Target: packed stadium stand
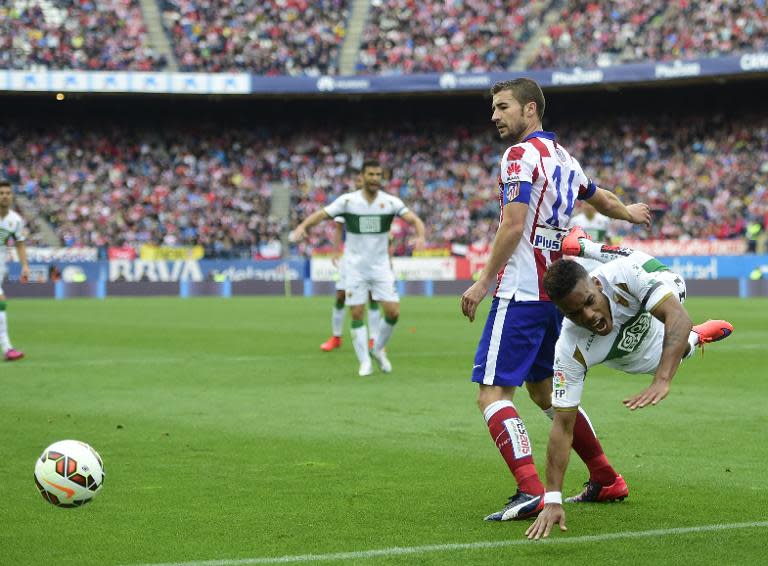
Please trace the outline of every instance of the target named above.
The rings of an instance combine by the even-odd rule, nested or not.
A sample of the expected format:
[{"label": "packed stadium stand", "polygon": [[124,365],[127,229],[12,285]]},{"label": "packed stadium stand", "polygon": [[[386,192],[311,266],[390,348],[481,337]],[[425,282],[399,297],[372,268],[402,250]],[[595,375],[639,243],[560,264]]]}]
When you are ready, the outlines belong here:
[{"label": "packed stadium stand", "polygon": [[669,60],[732,54],[748,50],[761,50],[766,48],[768,37],[768,15],[764,0],[717,0],[705,2],[652,0],[567,0],[553,23],[549,25],[530,67],[539,68],[585,66],[603,66],[647,60]]},{"label": "packed stadium stand", "polygon": [[468,0],[463,2],[453,1],[372,0],[367,24],[363,33],[357,70],[362,73],[391,73],[503,71],[512,67],[526,42],[538,29],[549,2],[501,1]]},{"label": "packed stadium stand", "polygon": [[[482,98],[443,104],[425,102],[363,104],[367,119],[351,119],[343,102],[325,107],[326,117],[317,117],[317,106],[310,106],[299,122],[279,120],[287,106],[268,106],[255,120],[236,109],[234,119],[189,120],[196,110],[182,111],[174,118],[145,117],[140,106],[129,120],[117,120],[103,108],[93,117],[62,117],[53,125],[3,117],[0,133],[0,176],[10,179],[27,204],[25,217],[38,215],[53,227],[60,246],[136,245],[147,242],[204,245],[209,257],[248,257],[257,245],[279,239],[288,225],[354,187],[356,173],[365,157],[379,157],[390,175],[385,189],[400,196],[425,220],[430,245],[488,243],[494,236],[498,213],[496,174],[499,157],[504,148],[488,119]],[[650,232],[635,228],[637,236],[671,238],[742,238],[748,219],[766,220],[768,209],[768,120],[762,115],[744,110],[726,115],[672,106],[666,114],[638,108],[631,118],[611,110],[604,117],[587,110],[577,115],[565,111],[563,100],[554,100],[544,127],[553,130],[599,184],[618,192],[625,201],[640,200],[651,204],[656,219]],[[272,196],[276,188],[285,188],[291,196],[291,219],[272,214]],[[329,244],[333,227],[331,222],[315,229],[303,252]],[[407,232],[401,225],[395,228],[397,252],[409,252]],[[384,125],[376,117],[398,115],[398,119]],[[361,105],[349,114],[360,117]]]},{"label": "packed stadium stand", "polygon": [[25,70],[30,69],[124,70],[145,71],[158,70],[166,67],[167,61],[148,47],[146,29],[138,0],[57,0],[11,0],[0,4],[0,68]]},{"label": "packed stadium stand", "polygon": [[[110,0],[13,0],[0,5],[0,69],[156,70],[175,68],[182,71],[225,72],[240,71],[269,76],[281,75],[400,74],[431,72],[482,72],[529,68],[606,66],[648,60],[659,61],[730,54],[748,50],[763,50],[768,44],[768,15],[764,0],[694,2],[687,0],[618,0],[456,1],[372,0],[363,3],[350,0]],[[340,69],[342,47],[351,52],[351,69]],[[150,39],[147,29],[154,23],[167,36]],[[169,42],[167,57],[155,44]],[[350,18],[357,3],[359,18]]]},{"label": "packed stadium stand", "polygon": [[343,41],[349,9],[347,0],[248,0],[237,2],[222,0],[160,0],[164,25],[170,36],[180,70],[216,72],[229,71],[246,71],[262,75],[306,75],[337,74],[339,50]]}]

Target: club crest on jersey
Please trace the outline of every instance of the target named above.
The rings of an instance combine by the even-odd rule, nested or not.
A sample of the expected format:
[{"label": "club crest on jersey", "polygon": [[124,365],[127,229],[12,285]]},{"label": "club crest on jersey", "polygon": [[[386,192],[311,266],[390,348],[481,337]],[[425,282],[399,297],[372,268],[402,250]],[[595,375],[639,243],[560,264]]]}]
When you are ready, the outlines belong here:
[{"label": "club crest on jersey", "polygon": [[519,196],[520,192],[520,186],[519,182],[515,181],[511,182],[507,185],[506,192],[506,201],[511,202]]}]

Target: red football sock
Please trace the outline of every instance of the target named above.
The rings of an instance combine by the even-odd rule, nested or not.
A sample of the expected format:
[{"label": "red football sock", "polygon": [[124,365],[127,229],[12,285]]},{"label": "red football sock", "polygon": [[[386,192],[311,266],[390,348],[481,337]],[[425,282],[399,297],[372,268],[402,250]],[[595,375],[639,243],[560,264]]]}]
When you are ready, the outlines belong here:
[{"label": "red football sock", "polygon": [[572,446],[574,450],[586,464],[590,474],[590,480],[598,482],[601,486],[607,486],[613,483],[618,474],[610,464],[596,436],[588,418],[580,407],[574,427],[573,442]]},{"label": "red football sock", "polygon": [[544,493],[545,489],[539,478],[533,461],[531,444],[524,425],[511,401],[497,401],[488,406],[485,411],[485,416],[490,434],[508,467],[515,477],[519,490],[528,494],[539,495]]}]

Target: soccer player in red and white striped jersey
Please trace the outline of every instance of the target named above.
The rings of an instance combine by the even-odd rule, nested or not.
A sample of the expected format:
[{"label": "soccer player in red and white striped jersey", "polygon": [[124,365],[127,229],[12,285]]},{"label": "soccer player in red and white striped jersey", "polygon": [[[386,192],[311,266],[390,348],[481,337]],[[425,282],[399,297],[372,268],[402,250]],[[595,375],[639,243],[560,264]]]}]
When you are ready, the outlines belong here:
[{"label": "soccer player in red and white striped jersey", "polygon": [[[502,139],[513,144],[506,150],[500,163],[499,190],[501,218],[488,261],[479,278],[462,296],[462,313],[473,322],[477,307],[495,282],[496,286],[492,305],[475,357],[472,380],[479,384],[478,405],[484,416],[491,435],[517,483],[517,490],[502,510],[487,516],[486,520],[522,519],[538,514],[544,505],[544,488],[533,463],[532,446],[523,422],[512,402],[516,389],[525,384],[532,399],[551,419],[554,414],[551,400],[554,347],[560,332],[562,316],[547,295],[542,282],[547,267],[561,256],[560,243],[565,235],[576,199],[586,200],[605,216],[641,224],[650,224],[650,211],[646,204],[623,205],[615,195],[598,187],[585,175],[578,162],[557,141],[555,134],[543,130],[544,96],[538,84],[530,79],[520,78],[496,84],[492,89],[492,119]],[[615,488],[608,492],[626,496],[624,480],[610,465],[585,413],[580,408],[574,429],[574,449],[588,467],[591,481]]]}]

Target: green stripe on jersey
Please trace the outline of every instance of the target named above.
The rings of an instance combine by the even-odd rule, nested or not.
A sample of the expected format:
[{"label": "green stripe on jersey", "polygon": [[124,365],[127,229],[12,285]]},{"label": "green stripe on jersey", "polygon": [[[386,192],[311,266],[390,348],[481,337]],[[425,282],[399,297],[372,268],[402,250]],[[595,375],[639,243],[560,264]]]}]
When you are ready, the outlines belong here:
[{"label": "green stripe on jersey", "polygon": [[394,214],[372,215],[359,215],[351,213],[344,213],[343,216],[345,219],[345,228],[349,233],[360,234],[375,234],[388,233],[395,215]]},{"label": "green stripe on jersey", "polygon": [[620,329],[618,335],[605,360],[610,360],[622,357],[634,352],[642,342],[649,332],[651,325],[651,316],[648,312],[643,311],[626,322]]},{"label": "green stripe on jersey", "polygon": [[8,238],[14,235],[13,232],[11,232],[2,228],[0,228],[0,245],[5,245],[8,239]]},{"label": "green stripe on jersey", "polygon": [[668,271],[671,269],[655,258],[653,258],[648,261],[642,265],[643,270],[649,273],[659,272],[664,271]]}]

